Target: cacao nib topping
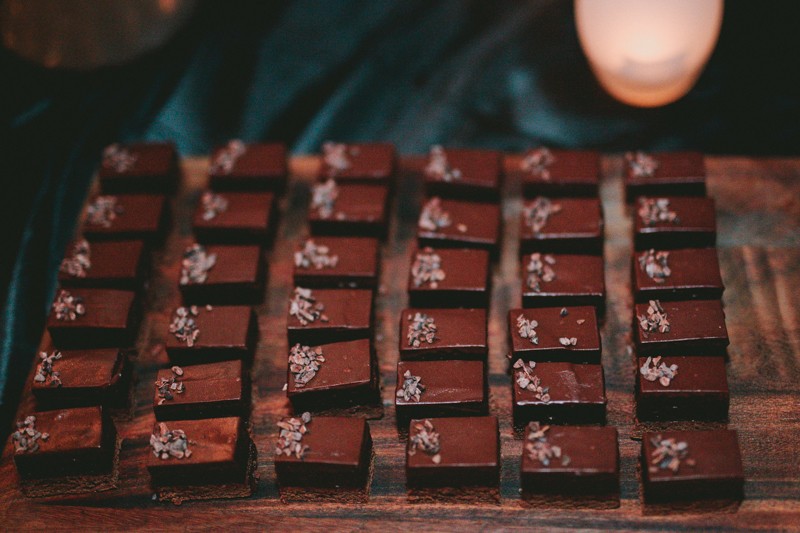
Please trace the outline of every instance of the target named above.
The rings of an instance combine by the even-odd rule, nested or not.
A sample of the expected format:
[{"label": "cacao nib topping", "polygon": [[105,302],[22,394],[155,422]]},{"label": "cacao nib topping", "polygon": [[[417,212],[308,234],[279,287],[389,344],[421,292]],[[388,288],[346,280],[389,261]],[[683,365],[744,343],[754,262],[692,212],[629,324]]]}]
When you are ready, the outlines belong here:
[{"label": "cacao nib topping", "polygon": [[217,258],[217,254],[213,253],[209,254],[204,246],[199,244],[194,244],[185,249],[183,256],[180,285],[197,284],[202,284],[207,280],[208,272],[215,266]]},{"label": "cacao nib topping", "polygon": [[659,162],[653,157],[641,151],[634,152],[629,152],[625,154],[625,158],[633,176],[637,178],[648,178],[652,177],[659,166]]},{"label": "cacao nib topping", "polygon": [[664,283],[666,278],[671,275],[671,270],[668,263],[669,251],[660,251],[656,252],[653,248],[639,255],[638,261],[640,268],[646,275],[657,283]]},{"label": "cacao nib topping", "polygon": [[653,382],[657,381],[664,387],[668,387],[673,379],[678,375],[678,365],[674,364],[667,366],[662,360],[662,356],[656,357],[648,357],[645,362],[640,368],[640,372],[645,380]]},{"label": "cacao nib topping", "polygon": [[639,198],[639,205],[638,214],[644,225],[653,226],[658,223],[667,222],[674,224],[680,224],[679,217],[675,211],[670,210],[670,201],[666,198]]},{"label": "cacao nib topping", "polygon": [[[333,215],[335,205],[339,192],[338,187],[334,179],[329,179],[322,183],[315,184],[312,189],[312,199],[311,208],[316,210],[320,218],[327,219]],[[338,213],[336,219],[343,219],[343,213]]]},{"label": "cacao nib topping", "polygon": [[137,161],[138,156],[119,144],[115,143],[108,146],[104,149],[102,166],[120,173],[129,171]]},{"label": "cacao nib topping", "polygon": [[89,242],[83,238],[74,243],[70,251],[69,256],[63,259],[60,266],[60,272],[76,278],[86,278],[86,273],[91,267],[91,250]]},{"label": "cacao nib topping", "polygon": [[541,147],[527,152],[520,165],[522,170],[542,179],[549,182],[551,178],[549,167],[557,160],[549,149],[545,147]]},{"label": "cacao nib topping", "polygon": [[645,334],[653,332],[666,333],[670,332],[670,323],[668,319],[667,314],[664,310],[659,300],[650,300],[649,303],[646,316],[640,315],[637,317],[641,328]]},{"label": "cacao nib topping", "polygon": [[521,338],[525,339],[529,339],[532,344],[538,345],[538,336],[535,328],[539,326],[537,320],[530,320],[521,314],[517,317],[517,322],[518,332]]},{"label": "cacao nib topping", "polygon": [[293,295],[290,301],[290,315],[296,317],[300,323],[304,326],[319,320],[323,322],[328,322],[328,318],[323,312],[325,307],[324,304],[317,302],[311,289],[299,287],[295,287]]},{"label": "cacao nib topping", "polygon": [[547,433],[551,426],[541,426],[539,422],[532,422],[529,426],[529,430],[525,447],[529,457],[532,461],[537,461],[546,467],[556,460],[560,459],[561,466],[568,466],[571,461],[570,457],[562,453],[561,447],[549,443],[547,437]]},{"label": "cacao nib topping", "polygon": [[533,233],[539,233],[546,225],[551,216],[561,212],[562,208],[561,204],[555,203],[548,198],[539,196],[523,208],[523,213],[525,225],[531,228]]},{"label": "cacao nib topping", "polygon": [[161,422],[156,425],[153,432],[150,437],[150,445],[155,456],[163,460],[174,458],[179,459],[188,458],[192,455],[192,451],[188,448],[190,443],[184,431],[179,429],[170,429],[166,423]]},{"label": "cacao nib topping", "polygon": [[209,174],[216,174],[227,175],[231,173],[237,161],[247,150],[246,144],[242,140],[235,139],[228,142],[226,146],[221,150],[218,153],[211,163],[209,170]]},{"label": "cacao nib topping", "polygon": [[421,396],[425,389],[425,387],[421,382],[421,377],[412,375],[410,370],[406,370],[403,376],[404,381],[401,389],[396,392],[396,397],[402,399],[407,402],[412,401],[419,402]]},{"label": "cacao nib topping", "polygon": [[456,181],[462,179],[462,173],[460,169],[452,167],[449,163],[445,150],[442,146],[436,145],[431,147],[428,163],[424,171],[426,175],[432,178],[447,182]]},{"label": "cacao nib topping", "polygon": [[313,349],[308,346],[302,346],[298,343],[290,349],[289,360],[289,368],[294,378],[296,388],[302,388],[314,378],[325,361],[322,348],[318,346]]},{"label": "cacao nib topping", "polygon": [[227,211],[229,204],[228,200],[222,195],[211,192],[204,192],[201,198],[203,209],[202,219],[205,221],[210,221],[217,217],[218,215]]},{"label": "cacao nib topping", "polygon": [[39,450],[40,442],[46,442],[49,438],[49,434],[40,432],[36,427],[36,416],[30,415],[23,420],[16,423],[16,430],[12,435],[12,440],[14,447],[15,454],[34,453]]},{"label": "cacao nib topping", "polygon": [[120,215],[124,213],[124,208],[118,204],[118,200],[117,196],[105,195],[103,196],[97,196],[87,207],[86,216],[86,222],[90,225],[95,226],[99,226],[107,228],[111,226],[113,221]]},{"label": "cacao nib topping", "polygon": [[307,239],[304,244],[302,250],[295,252],[294,257],[294,263],[297,268],[302,268],[307,269],[312,267],[317,270],[336,267],[339,259],[338,255],[332,255],[328,246],[316,244],[313,239]]},{"label": "cacao nib topping", "polygon": [[51,353],[43,352],[39,353],[40,362],[37,366],[33,382],[40,383],[53,387],[59,387],[63,384],[60,378],[60,373],[53,368],[56,361],[62,359],[62,353],[57,350]]},{"label": "cacao nib topping", "polygon": [[155,383],[155,387],[159,398],[158,405],[162,405],[164,403],[173,399],[175,394],[182,394],[185,390],[185,384],[181,381],[181,377],[185,374],[182,368],[178,366],[173,366],[171,369],[172,375],[167,378],[159,378]]},{"label": "cacao nib topping", "polygon": [[322,147],[323,151],[323,161],[326,166],[333,171],[340,172],[349,169],[352,165],[351,157],[357,157],[360,151],[357,147],[352,147],[342,143],[337,143],[328,141],[324,143]]},{"label": "cacao nib topping", "polygon": [[452,223],[449,213],[441,208],[441,199],[438,197],[432,197],[424,205],[419,218],[418,225],[419,228],[427,231],[436,231],[443,228],[449,227]]},{"label": "cacao nib topping", "polygon": [[408,315],[409,323],[407,335],[408,345],[417,348],[423,343],[433,344],[436,338],[437,327],[434,318],[423,313],[416,312],[414,315]]},{"label": "cacao nib topping", "polygon": [[279,430],[279,437],[276,444],[275,451],[275,456],[285,455],[288,457],[293,455],[298,459],[302,459],[309,446],[302,443],[303,437],[308,431],[307,425],[313,420],[309,412],[305,412],[299,417],[284,418],[277,423]]},{"label": "cacao nib topping", "polygon": [[419,287],[427,283],[430,288],[434,289],[438,287],[438,282],[444,280],[446,276],[445,272],[441,267],[441,257],[430,248],[426,248],[416,253],[415,259],[412,265],[411,270],[414,286]]},{"label": "cacao nib topping", "polygon": [[553,267],[556,263],[555,257],[549,254],[533,253],[526,267],[528,273],[527,280],[527,284],[530,289],[536,292],[541,292],[541,284],[552,282],[556,277]]},{"label": "cacao nib topping", "polygon": [[515,381],[521,389],[534,393],[534,397],[544,403],[550,403],[549,387],[542,387],[541,380],[533,371],[536,365],[535,361],[531,361],[526,364],[523,360],[519,359],[514,363],[513,368],[517,370],[515,374]]},{"label": "cacao nib topping", "polygon": [[435,431],[434,426],[430,419],[426,419],[421,422],[416,423],[413,428],[413,433],[410,437],[410,445],[408,451],[408,456],[414,456],[419,450],[431,456],[431,460],[435,465],[441,462],[439,433]]},{"label": "cacao nib topping", "polygon": [[86,311],[82,297],[74,296],[68,291],[64,290],[60,290],[52,306],[56,319],[62,321],[74,321],[79,317],[85,315]]},{"label": "cacao nib topping", "polygon": [[678,441],[674,438],[664,438],[659,434],[651,437],[651,443],[655,448],[651,453],[649,471],[656,474],[659,470],[671,470],[674,474],[678,472],[682,463],[688,466],[692,467],[696,464],[694,460],[688,457],[689,452],[688,443],[684,441]]},{"label": "cacao nib topping", "polygon": [[173,334],[177,340],[186,343],[187,347],[193,347],[200,333],[199,328],[195,320],[199,313],[197,306],[192,306],[188,307],[180,307],[176,309],[171,323],[169,327],[169,332]]}]

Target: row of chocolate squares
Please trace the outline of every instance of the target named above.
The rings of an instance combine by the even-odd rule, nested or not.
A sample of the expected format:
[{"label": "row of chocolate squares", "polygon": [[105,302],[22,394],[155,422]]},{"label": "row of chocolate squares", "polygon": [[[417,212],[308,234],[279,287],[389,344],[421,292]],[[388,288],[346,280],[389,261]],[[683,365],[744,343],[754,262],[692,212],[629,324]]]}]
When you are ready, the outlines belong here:
[{"label": "row of chocolate squares", "polygon": [[[246,420],[236,417],[158,422],[151,433],[146,462],[152,488],[160,500],[181,503],[185,500],[248,497],[256,490],[256,450]],[[23,493],[33,497],[114,490],[118,482],[120,439],[111,421],[96,407],[35,413],[20,421],[11,438],[15,463]],[[363,502],[368,499],[375,455],[369,425],[363,418],[314,416],[305,413],[279,420],[273,455],[277,481],[282,501],[312,501]],[[408,498],[424,501],[457,499],[472,503],[488,500],[498,503],[501,462],[499,425],[495,416],[415,419],[409,422],[405,464]],[[534,421],[524,430],[520,472],[522,500],[536,504],[547,504],[550,498],[598,507],[616,508],[619,504],[619,453],[617,432],[615,428],[584,426],[547,426]],[[715,430],[711,431],[675,431],[644,434],[640,459],[644,504],[710,500],[740,501],[743,496],[743,470],[736,431]]]}]

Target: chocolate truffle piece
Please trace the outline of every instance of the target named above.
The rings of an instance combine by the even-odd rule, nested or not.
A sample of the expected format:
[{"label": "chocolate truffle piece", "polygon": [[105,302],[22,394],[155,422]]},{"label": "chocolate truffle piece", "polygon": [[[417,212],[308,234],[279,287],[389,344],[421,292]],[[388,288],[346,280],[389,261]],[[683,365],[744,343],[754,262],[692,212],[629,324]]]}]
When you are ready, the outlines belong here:
[{"label": "chocolate truffle piece", "polygon": [[160,422],[155,424],[147,453],[146,466],[151,478],[151,486],[160,501],[170,501],[175,504],[190,500],[248,497],[252,494],[256,487],[255,471],[257,463],[256,448],[251,439],[245,423],[240,417],[222,418]]},{"label": "chocolate truffle piece", "polygon": [[325,142],[322,147],[322,162],[319,175],[319,181],[324,181],[333,178],[340,184],[355,183],[389,185],[393,180],[396,163],[396,155],[394,145],[387,143],[368,143],[348,144],[332,142]]},{"label": "chocolate truffle piece", "polygon": [[563,307],[531,309],[516,309],[509,311],[508,318],[509,334],[512,360],[524,359],[524,361],[586,363],[601,364],[601,346],[599,329],[594,307],[583,307]]},{"label": "chocolate truffle piece", "polygon": [[424,203],[418,222],[417,233],[419,247],[428,246],[442,248],[476,248],[488,251],[494,259],[499,253],[501,214],[499,205],[494,204],[442,199],[433,196]]},{"label": "chocolate truffle piece", "polygon": [[665,152],[649,154],[639,151],[625,154],[626,169],[625,182],[626,202],[631,203],[638,196],[646,195],[699,196],[706,196],[706,172],[703,154],[693,152]]},{"label": "chocolate truffle piece", "polygon": [[424,179],[427,194],[450,198],[457,198],[487,201],[495,201],[499,200],[502,177],[502,170],[499,152],[483,150],[444,148],[440,146],[432,146],[427,163],[424,169]]},{"label": "chocolate truffle piece", "polygon": [[481,417],[466,417],[434,418],[411,421],[406,456],[406,472],[409,497],[413,500],[431,501],[437,499],[475,502],[488,499],[499,502],[499,490],[500,457],[498,424],[496,416]]},{"label": "chocolate truffle piece", "polygon": [[337,414],[342,410],[348,410],[349,414],[360,412],[366,414],[369,408],[380,404],[379,381],[380,377],[376,359],[369,338],[351,341],[312,346],[296,344],[290,347],[287,366],[287,395],[296,414],[306,411],[318,414],[328,412]]},{"label": "chocolate truffle piece", "polygon": [[657,504],[706,500],[723,500],[740,501],[743,497],[744,478],[742,461],[736,431],[723,429],[704,431],[667,431],[659,433],[644,433],[642,439],[641,474],[645,504]]},{"label": "chocolate truffle piece", "polygon": [[264,247],[271,243],[277,223],[277,209],[275,209],[275,196],[271,193],[249,193],[233,192],[217,193],[206,191],[201,196],[193,218],[193,231],[198,242],[205,244],[252,244]]},{"label": "chocolate truffle piece", "polygon": [[81,407],[102,405],[109,414],[128,414],[128,409],[131,405],[132,369],[126,354],[117,348],[109,348],[78,350],[57,350],[49,346],[45,351],[39,353],[31,389],[40,410],[73,407]]},{"label": "chocolate truffle piece", "polygon": [[635,207],[636,211],[633,216],[635,250],[656,249],[673,249],[716,246],[716,227],[715,204],[713,198],[681,197],[638,197]]},{"label": "chocolate truffle piece", "polygon": [[541,196],[524,204],[520,224],[520,254],[535,252],[552,253],[601,255],[603,247],[603,215],[599,198],[569,198],[551,199]]},{"label": "chocolate truffle piece", "polygon": [[699,299],[708,300],[721,298],[724,288],[720,273],[720,268],[715,248],[700,248],[665,251],[652,249],[634,253],[632,260],[632,284],[635,301],[640,302],[656,299],[664,301],[673,300],[688,300]]},{"label": "chocolate truffle piece", "polygon": [[548,426],[533,422],[527,428],[522,452],[521,471],[522,500],[529,503],[553,503],[595,508],[614,508],[619,506],[619,493],[620,489],[618,436],[616,428],[591,426]]},{"label": "chocolate truffle piece", "polygon": [[165,237],[169,222],[169,205],[164,196],[141,195],[106,195],[93,197],[89,202],[84,213],[83,233],[86,239],[91,242],[105,241],[142,240],[149,245],[160,245]]},{"label": "chocolate truffle piece", "polygon": [[252,359],[258,339],[258,324],[252,308],[244,306],[203,307],[191,306],[176,309],[172,316],[165,338],[165,348],[170,361],[177,365],[193,365],[228,360],[241,360],[248,364]]},{"label": "chocolate truffle piece", "polygon": [[553,150],[543,147],[526,151],[520,162],[518,173],[522,175],[523,192],[526,197],[533,198],[540,195],[554,197],[597,197],[599,192],[600,170],[600,154],[594,151]]},{"label": "chocolate truffle piece", "polygon": [[373,294],[371,290],[321,289],[313,290],[296,286],[290,299],[287,320],[288,340],[290,345],[301,343],[307,345],[314,345],[351,340],[368,338],[372,335],[373,315]]},{"label": "chocolate truffle piece", "polygon": [[129,347],[134,345],[138,330],[141,313],[135,292],[107,289],[85,289],[63,290],[57,292],[47,320],[47,328],[56,347],[60,349],[81,348]]},{"label": "chocolate truffle piece", "polygon": [[278,423],[279,433],[275,449],[275,468],[280,497],[283,502],[313,502],[332,501],[338,503],[363,503],[368,500],[370,480],[372,472],[373,447],[368,423],[362,418],[311,416],[305,412],[302,417],[284,418]]},{"label": "chocolate truffle piece", "polygon": [[138,290],[141,286],[149,265],[148,257],[143,241],[95,242],[91,243],[83,238],[69,244],[59,270],[58,283],[63,288],[102,288]]},{"label": "chocolate truffle piece", "polygon": [[239,359],[214,363],[185,366],[159,370],[154,386],[154,397],[153,410],[157,420],[184,420],[238,416],[245,419],[249,418],[251,392],[249,373],[243,370],[243,363]]},{"label": "chocolate truffle piece", "polygon": [[490,281],[489,254],[485,250],[463,249],[434,249],[425,247],[414,252],[407,285],[410,305],[417,307],[442,308],[454,308],[463,307],[472,308],[487,307],[489,303]]},{"label": "chocolate truffle piece", "polygon": [[312,288],[364,288],[375,289],[378,285],[380,265],[379,260],[379,244],[377,239],[353,237],[316,237],[303,240],[297,247],[294,254],[294,265],[293,276],[295,285]]},{"label": "chocolate truffle piece", "polygon": [[186,248],[182,261],[179,286],[184,303],[189,304],[240,305],[254,305],[263,302],[266,282],[266,268],[261,248],[257,246],[234,246],[218,245],[206,246],[195,244]]},{"label": "chocolate truffle piece", "polygon": [[212,156],[209,168],[210,184],[211,188],[216,191],[260,191],[269,190],[278,192],[284,190],[287,182],[287,156],[285,144],[279,143],[258,143],[246,144],[239,140],[232,140],[225,145],[216,148]]},{"label": "chocolate truffle piece", "polygon": [[487,327],[487,314],[485,309],[421,309],[406,309],[401,312],[400,324],[399,347],[400,359],[407,360],[462,359],[472,359],[486,361],[488,354]]},{"label": "chocolate truffle piece", "polygon": [[113,144],[104,149],[102,162],[98,172],[101,188],[104,194],[134,193],[156,193],[171,194],[177,190],[180,176],[177,152],[173,143],[167,142],[152,142],[150,143]]},{"label": "chocolate truffle piece", "polygon": [[600,364],[578,364],[558,362],[544,363],[527,362],[518,359],[513,365],[513,382],[512,389],[514,426],[521,427],[532,421],[559,424],[601,424],[605,422],[606,401],[603,370]]},{"label": "chocolate truffle piece", "polygon": [[120,441],[113,423],[103,412],[101,408],[95,406],[33,413],[18,422],[10,440],[14,451],[14,462],[20,478],[22,492],[29,497],[37,497],[107,491],[116,488],[118,477],[118,465]]},{"label": "chocolate truffle piece", "polygon": [[639,357],[636,372],[636,413],[639,421],[699,420],[728,420],[729,392],[724,358],[711,356],[670,356],[668,357]]},{"label": "chocolate truffle piece", "polygon": [[388,225],[388,187],[383,185],[338,184],[332,178],[327,181],[315,184],[312,189],[312,199],[308,218],[312,234],[316,236],[323,235],[343,236],[386,237]]},{"label": "chocolate truffle piece", "polygon": [[642,356],[673,355],[681,355],[689,353],[696,355],[724,355],[729,342],[722,305],[719,300],[701,300],[666,302],[652,299],[649,303],[635,304],[634,311],[633,337],[638,355]]},{"label": "chocolate truffle piece", "polygon": [[448,360],[446,361],[400,361],[397,366],[397,382],[395,392],[395,403],[398,425],[405,428],[411,419],[418,418],[465,416],[475,416],[488,414],[488,389],[485,366],[482,361],[468,361]]},{"label": "chocolate truffle piece", "polygon": [[529,308],[564,306],[594,306],[601,318],[605,313],[605,295],[604,264],[602,256],[535,253],[522,256],[522,302],[524,307]]}]

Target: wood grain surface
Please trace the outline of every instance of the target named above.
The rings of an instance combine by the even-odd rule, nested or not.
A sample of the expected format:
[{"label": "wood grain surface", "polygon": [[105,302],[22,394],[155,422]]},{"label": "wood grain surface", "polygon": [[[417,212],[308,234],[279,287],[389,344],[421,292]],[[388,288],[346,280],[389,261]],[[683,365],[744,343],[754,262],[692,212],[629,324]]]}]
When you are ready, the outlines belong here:
[{"label": "wood grain surface", "polygon": [[[510,377],[507,372],[506,310],[521,304],[517,255],[518,218],[521,205],[518,182],[507,180],[503,208],[505,232],[501,257],[495,268],[489,331],[491,411],[500,418],[502,448],[501,501],[500,505],[408,504],[404,484],[404,447],[396,431],[393,402],[400,311],[406,304],[405,284],[422,190],[414,175],[422,163],[420,157],[406,157],[395,201],[390,238],[383,247],[382,282],[378,299],[375,335],[383,382],[385,418],[370,423],[377,453],[370,502],[362,505],[279,503],[271,455],[277,419],[289,410],[283,391],[287,348],[284,315],[291,286],[292,246],[304,235],[308,187],[319,162],[313,157],[292,158],[293,178],[282,208],[277,244],[268,252],[269,282],[266,302],[257,308],[261,339],[257,352],[253,378],[253,424],[259,455],[259,483],[257,493],[249,499],[187,503],[181,506],[152,502],[144,460],[152,424],[152,384],[157,369],[167,363],[162,344],[170,313],[179,301],[177,286],[180,252],[191,239],[190,215],[205,181],[206,159],[185,160],[186,183],[177,200],[175,230],[157,259],[158,271],[148,289],[148,312],[139,343],[135,418],[118,426],[124,438],[119,489],[101,494],[60,499],[34,500],[21,496],[8,445],[0,463],[0,515],[4,528],[179,529],[253,528],[303,530],[406,530],[413,526],[427,531],[530,528],[645,529],[739,529],[796,530],[800,528],[800,302],[800,160],[708,157],[709,194],[717,199],[720,262],[726,289],[724,297],[730,339],[728,374],[731,390],[730,427],[738,430],[746,474],[745,499],[738,512],[654,515],[646,513],[640,502],[636,465],[639,448],[633,424],[634,367],[629,350],[632,301],[629,278],[631,220],[623,206],[622,158],[604,157],[601,194],[606,218],[605,248],[608,313],[601,333],[608,400],[608,423],[619,428],[621,460],[621,507],[613,510],[524,509],[519,502],[519,466],[522,444],[511,429]],[[20,405],[20,416],[33,409],[28,389]]]}]

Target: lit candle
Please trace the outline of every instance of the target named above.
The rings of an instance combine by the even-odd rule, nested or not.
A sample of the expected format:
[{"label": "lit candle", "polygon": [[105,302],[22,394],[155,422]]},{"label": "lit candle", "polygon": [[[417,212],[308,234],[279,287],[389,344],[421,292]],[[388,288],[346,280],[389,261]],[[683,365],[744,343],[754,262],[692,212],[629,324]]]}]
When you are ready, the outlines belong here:
[{"label": "lit candle", "polygon": [[581,45],[599,82],[614,97],[628,104],[644,107],[664,105],[682,97],[692,88],[709,58],[718,38],[723,12],[723,0],[575,0],[575,18]]}]

